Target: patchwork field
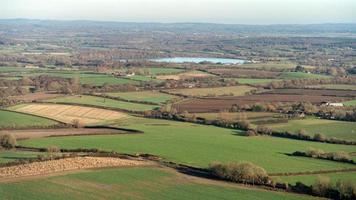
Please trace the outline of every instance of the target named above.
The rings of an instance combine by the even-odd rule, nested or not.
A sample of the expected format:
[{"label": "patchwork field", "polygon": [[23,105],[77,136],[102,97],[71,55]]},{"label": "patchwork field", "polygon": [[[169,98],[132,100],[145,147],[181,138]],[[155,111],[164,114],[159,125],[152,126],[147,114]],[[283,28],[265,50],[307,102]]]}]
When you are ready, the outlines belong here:
[{"label": "patchwork field", "polygon": [[52,126],[58,124],[58,122],[43,118],[30,115],[13,112],[10,111],[0,110],[0,128],[21,128],[37,126]]},{"label": "patchwork field", "polygon": [[268,94],[283,94],[300,95],[319,96],[329,96],[336,97],[355,98],[356,96],[356,91],[338,90],[334,90],[326,89],[328,90],[322,89],[277,89],[270,91],[264,93]]},{"label": "patchwork field", "polygon": [[31,139],[20,141],[20,144],[24,146],[45,147],[55,145],[65,148],[96,148],[104,150],[135,154],[138,153],[147,153],[160,156],[170,161],[202,167],[206,167],[211,163],[215,161],[227,162],[234,161],[249,161],[261,166],[271,173],[282,172],[298,172],[350,168],[354,168],[354,165],[301,157],[292,157],[286,154],[298,151],[304,151],[310,147],[334,152],[336,151],[355,152],[355,147],[351,145],[338,145],[270,137],[250,137],[240,136],[241,131],[187,123],[162,120],[140,118],[132,117],[124,122],[117,124],[117,126],[139,130],[145,132],[142,134],[118,135],[96,136],[86,136],[64,137]]},{"label": "patchwork field", "polygon": [[196,78],[202,78],[212,76],[211,74],[199,71],[188,71],[190,72],[186,72],[174,75],[161,75],[156,77],[157,79],[162,80],[180,80]]},{"label": "patchwork field", "polygon": [[248,86],[232,86],[228,87],[224,87],[208,88],[202,88],[184,89],[180,89],[168,90],[169,93],[182,95],[196,97],[215,96],[242,96],[249,92],[256,89],[256,88]]},{"label": "patchwork field", "polygon": [[79,172],[70,174],[51,177],[36,178],[19,182],[0,183],[0,195],[6,199],[20,199],[25,196],[30,200],[35,199],[51,199],[55,200],[70,199],[153,199],[157,200],[172,199],[204,199],[208,200],[219,199],[230,199],[232,200],[237,198],[242,200],[259,199],[283,200],[296,199],[313,199],[313,198],[300,195],[275,192],[257,189],[246,188],[229,184],[223,184],[219,182],[183,176],[174,172],[163,169],[150,167],[137,167],[133,168],[103,169]]},{"label": "patchwork field", "polygon": [[162,75],[171,74],[175,74],[179,73],[184,72],[184,69],[173,68],[159,67],[161,68],[157,67],[157,68],[155,67],[151,67],[153,68],[148,68],[150,74],[153,75]]},{"label": "patchwork field", "polygon": [[287,123],[279,124],[275,124],[268,126],[276,130],[289,131],[296,133],[301,129],[305,129],[310,135],[315,135],[313,134],[321,133],[328,137],[334,137],[342,139],[351,140],[356,140],[356,122],[348,122],[332,120],[328,120],[313,118],[306,118],[308,119],[292,120]]},{"label": "patchwork field", "polygon": [[104,94],[113,97],[117,97],[131,101],[140,101],[156,103],[165,103],[173,99],[177,99],[178,97],[171,95],[163,93],[161,93],[157,91],[140,91],[136,92],[126,92],[108,93]]},{"label": "patchwork field", "polygon": [[82,95],[79,95],[75,96],[71,96],[60,98],[52,99],[45,102],[60,103],[65,103],[78,104],[92,106],[100,106],[110,108],[115,108],[127,110],[132,111],[141,111],[157,109],[159,107],[158,106],[142,104],[127,102],[110,99],[106,98],[91,96]]},{"label": "patchwork field", "polygon": [[208,71],[210,72],[217,75],[228,78],[275,78],[279,76],[281,74],[278,72],[266,71],[262,70],[246,69],[212,69]]},{"label": "patchwork field", "polygon": [[72,124],[75,120],[79,120],[81,123],[88,124],[106,123],[128,117],[127,115],[120,112],[101,109],[88,107],[68,105],[43,104],[25,104],[17,106],[9,108],[16,111],[45,117],[60,121],[66,123]]}]

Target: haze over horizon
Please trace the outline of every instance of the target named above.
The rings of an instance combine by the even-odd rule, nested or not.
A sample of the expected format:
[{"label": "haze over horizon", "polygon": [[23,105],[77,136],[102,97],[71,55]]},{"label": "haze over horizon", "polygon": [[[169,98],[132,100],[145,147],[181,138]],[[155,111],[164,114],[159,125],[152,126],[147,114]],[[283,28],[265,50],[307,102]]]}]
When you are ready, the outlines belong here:
[{"label": "haze over horizon", "polygon": [[0,18],[5,19],[23,18],[26,19],[62,20],[82,20],[105,21],[136,22],[163,22],[161,23],[184,22],[218,23],[233,24],[308,24],[331,23],[356,23],[356,1],[350,0],[315,0],[311,1],[305,0],[192,0],[104,0],[63,0],[59,1],[53,0],[2,0],[0,3]]}]

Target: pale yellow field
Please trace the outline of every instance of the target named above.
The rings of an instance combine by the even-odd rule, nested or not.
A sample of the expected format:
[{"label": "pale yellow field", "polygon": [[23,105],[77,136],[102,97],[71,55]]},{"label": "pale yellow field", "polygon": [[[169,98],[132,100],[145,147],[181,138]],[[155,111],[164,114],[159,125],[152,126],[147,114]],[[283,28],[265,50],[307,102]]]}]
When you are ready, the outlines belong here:
[{"label": "pale yellow field", "polygon": [[12,109],[19,112],[27,113],[40,116],[49,118],[66,123],[72,124],[74,120],[78,120],[85,125],[90,124],[103,123],[103,122],[126,118],[129,116],[120,112],[107,110],[103,109],[79,106],[65,105],[43,104],[26,104],[19,106],[13,107]]}]

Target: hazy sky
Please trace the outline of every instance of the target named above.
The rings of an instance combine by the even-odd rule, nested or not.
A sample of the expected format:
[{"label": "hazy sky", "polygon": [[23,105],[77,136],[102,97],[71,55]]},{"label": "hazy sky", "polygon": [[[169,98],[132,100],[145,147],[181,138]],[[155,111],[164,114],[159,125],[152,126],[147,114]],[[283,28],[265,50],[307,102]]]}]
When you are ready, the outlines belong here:
[{"label": "hazy sky", "polygon": [[148,22],[212,22],[246,24],[304,23],[350,22],[356,23],[356,0],[0,0],[0,18],[23,18],[46,19],[76,20],[80,19],[93,20],[127,21]]}]

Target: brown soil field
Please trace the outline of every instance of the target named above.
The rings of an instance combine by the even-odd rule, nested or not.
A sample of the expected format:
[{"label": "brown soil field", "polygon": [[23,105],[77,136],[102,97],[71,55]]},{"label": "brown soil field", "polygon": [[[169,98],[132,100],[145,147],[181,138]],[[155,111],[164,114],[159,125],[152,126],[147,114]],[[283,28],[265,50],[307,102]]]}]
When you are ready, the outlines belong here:
[{"label": "brown soil field", "polygon": [[69,158],[39,162],[37,162],[26,164],[8,167],[4,167],[0,168],[0,178],[3,179],[16,178],[20,177],[33,176],[43,175],[67,171],[87,169],[97,168],[116,167],[126,167],[137,166],[150,165],[149,162],[116,158],[100,157],[77,157],[73,158]]},{"label": "brown soil field", "polygon": [[157,76],[156,78],[160,80],[180,80],[196,78],[202,78],[212,76],[212,75],[207,73],[195,71],[193,72],[189,72],[173,75],[167,75]]},{"label": "brown soil field", "polygon": [[60,97],[64,96],[66,95],[56,93],[46,92],[36,92],[38,93],[33,93],[17,96],[10,97],[10,99],[13,99],[19,101],[31,102],[36,101],[45,100]]},{"label": "brown soil field", "polygon": [[241,105],[246,105],[258,103],[275,103],[279,102],[283,103],[294,102],[310,102],[316,104],[318,104],[325,101],[330,102],[342,102],[348,98],[344,98],[329,96],[305,95],[290,95],[284,94],[286,95],[272,94],[261,94],[257,95],[252,95],[237,97],[206,98],[194,99],[181,102],[172,106],[180,112],[187,111],[191,113],[196,112],[218,112],[223,110],[230,109],[234,104]]},{"label": "brown soil field", "polygon": [[128,117],[126,114],[116,111],[80,106],[66,105],[44,104],[25,104],[14,109],[15,111],[20,112],[27,113],[35,115],[50,118],[62,122],[70,124],[73,123],[73,120],[78,120],[85,125],[88,124],[102,123],[102,122],[115,120],[122,119]]},{"label": "brown soil field", "polygon": [[244,78],[248,77],[253,78],[276,78],[281,73],[268,71],[258,70],[240,69],[212,69],[208,71],[219,76],[228,77],[235,77]]},{"label": "brown soil field", "polygon": [[323,96],[327,96],[344,97],[348,97],[353,98],[351,97],[356,97],[356,91],[339,90],[321,89],[275,89],[275,90],[264,93],[267,94],[285,94],[304,95],[309,95],[318,96],[316,95]]},{"label": "brown soil field", "polygon": [[46,137],[65,136],[86,135],[95,135],[116,134],[122,134],[129,133],[124,131],[112,129],[108,129],[102,128],[104,129],[90,128],[67,128],[63,129],[40,129],[18,130],[0,130],[0,134],[11,134],[17,138],[19,140],[38,138]]}]

